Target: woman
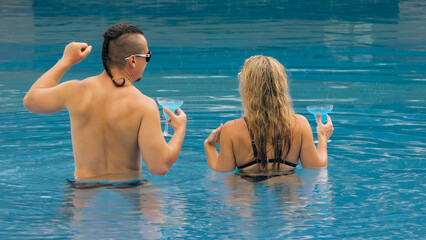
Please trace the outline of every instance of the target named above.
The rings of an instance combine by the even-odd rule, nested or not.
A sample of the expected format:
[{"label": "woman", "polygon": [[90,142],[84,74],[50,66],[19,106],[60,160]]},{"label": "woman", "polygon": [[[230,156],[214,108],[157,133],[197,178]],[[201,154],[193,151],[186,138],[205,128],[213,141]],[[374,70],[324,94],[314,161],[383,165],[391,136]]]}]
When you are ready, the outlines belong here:
[{"label": "woman", "polygon": [[[240,170],[246,172],[275,172],[272,170],[288,170],[293,169],[297,166],[299,159],[304,168],[318,168],[325,167],[328,161],[327,150],[327,141],[330,137],[334,129],[329,115],[325,126],[321,122],[321,117],[318,113],[317,133],[318,137],[318,147],[314,146],[313,135],[309,123],[304,116],[293,113],[290,96],[288,92],[287,79],[282,65],[275,58],[258,55],[247,59],[242,70],[239,74],[240,89],[244,111],[244,117],[230,121],[211,132],[204,144],[209,167],[217,171],[224,172],[233,171],[236,167]],[[214,148],[220,143],[220,154]]]}]

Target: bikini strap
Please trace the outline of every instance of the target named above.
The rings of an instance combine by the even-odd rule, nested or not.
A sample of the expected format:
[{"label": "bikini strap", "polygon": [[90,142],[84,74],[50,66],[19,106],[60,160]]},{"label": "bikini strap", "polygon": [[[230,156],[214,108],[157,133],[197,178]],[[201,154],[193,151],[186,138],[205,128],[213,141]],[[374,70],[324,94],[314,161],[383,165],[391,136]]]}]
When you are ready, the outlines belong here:
[{"label": "bikini strap", "polygon": [[[290,162],[289,162],[285,160],[279,159],[278,162],[292,167],[297,167],[297,164]],[[274,162],[276,161],[275,159],[271,159],[269,160],[268,158],[268,162]]]},{"label": "bikini strap", "polygon": [[252,150],[253,148],[254,159],[258,158],[257,157],[257,150],[254,140],[254,135],[249,126],[248,121],[246,117],[244,117],[244,119],[246,123],[249,133],[251,140]]},{"label": "bikini strap", "polygon": [[258,163],[257,162],[256,160],[252,160],[252,161],[248,163],[241,166],[236,166],[239,168],[237,169],[242,169],[253,165]]},{"label": "bikini strap", "polygon": [[[297,167],[297,164],[280,159],[276,160],[277,159],[267,159],[266,163],[271,163],[278,162],[278,163],[287,165],[291,167]],[[238,166],[239,169],[245,168],[253,165],[259,163],[255,160],[252,161],[241,166]]]}]

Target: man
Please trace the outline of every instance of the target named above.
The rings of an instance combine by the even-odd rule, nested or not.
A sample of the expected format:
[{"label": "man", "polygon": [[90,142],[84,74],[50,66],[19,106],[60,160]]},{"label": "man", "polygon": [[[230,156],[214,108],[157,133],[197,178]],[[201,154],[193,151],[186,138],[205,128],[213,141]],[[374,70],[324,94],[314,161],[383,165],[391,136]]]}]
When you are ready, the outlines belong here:
[{"label": "man", "polygon": [[62,58],[48,71],[37,80],[30,89],[24,99],[24,106],[33,113],[45,114],[57,112],[66,108],[70,114],[72,140],[75,162],[75,179],[88,179],[101,175],[116,174],[139,174],[141,170],[141,159],[143,158],[147,168],[153,175],[165,175],[177,159],[184,139],[186,127],[186,114],[180,109],[176,110],[176,115],[166,108],[166,112],[170,117],[171,125],[174,129],[174,135],[167,144],[161,132],[160,114],[155,100],[143,94],[136,88],[132,84],[142,78],[142,74],[151,56],[143,32],[133,25],[119,23],[108,28],[104,35],[104,40],[102,52],[102,61],[105,69],[102,74],[87,78],[81,81],[74,80],[58,84],[64,73],[73,65],[85,58],[91,51],[92,47],[84,43],[71,43],[66,46]]}]

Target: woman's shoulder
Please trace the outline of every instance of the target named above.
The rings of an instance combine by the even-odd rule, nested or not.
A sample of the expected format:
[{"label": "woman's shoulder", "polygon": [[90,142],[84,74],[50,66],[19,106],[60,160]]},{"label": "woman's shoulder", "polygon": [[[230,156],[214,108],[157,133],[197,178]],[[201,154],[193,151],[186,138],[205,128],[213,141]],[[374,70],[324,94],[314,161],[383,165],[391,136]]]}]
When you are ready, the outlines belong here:
[{"label": "woman's shoulder", "polygon": [[243,118],[240,118],[236,119],[228,121],[224,124],[222,132],[226,132],[224,133],[227,134],[234,136],[240,135],[243,130],[243,129],[247,129],[246,123],[245,122]]},{"label": "woman's shoulder", "polygon": [[292,124],[295,130],[296,129],[300,129],[302,130],[307,128],[307,127],[311,128],[310,127],[309,123],[306,117],[302,115],[298,114],[293,114],[293,117]]},{"label": "woman's shoulder", "polygon": [[233,128],[238,128],[242,127],[246,125],[245,122],[244,118],[237,118],[239,119],[234,119],[226,122],[224,125],[224,127],[232,129]]},{"label": "woman's shoulder", "polygon": [[294,112],[293,116],[294,120],[298,122],[306,122],[308,121],[305,116],[299,114],[295,114]]}]

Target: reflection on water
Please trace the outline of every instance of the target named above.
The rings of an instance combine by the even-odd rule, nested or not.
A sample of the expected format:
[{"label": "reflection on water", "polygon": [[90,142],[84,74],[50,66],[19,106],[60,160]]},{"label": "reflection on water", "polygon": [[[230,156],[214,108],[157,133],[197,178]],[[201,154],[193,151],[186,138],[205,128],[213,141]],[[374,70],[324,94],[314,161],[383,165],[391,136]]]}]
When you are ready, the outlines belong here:
[{"label": "reflection on water", "polygon": [[[319,169],[315,170],[303,169],[299,169],[297,173],[270,178],[264,181],[254,183],[246,180],[235,174],[222,174],[211,171],[207,177],[209,181],[216,183],[214,184],[205,184],[206,192],[212,193],[211,199],[225,205],[217,208],[222,212],[215,212],[215,216],[232,209],[231,215],[216,221],[226,222],[231,221],[235,223],[231,226],[238,226],[241,236],[246,239],[266,236],[262,234],[266,229],[277,228],[272,231],[280,233],[282,237],[289,236],[298,236],[292,235],[300,231],[302,225],[305,232],[316,228],[312,223],[320,225],[332,225],[335,218],[332,214],[334,192],[331,190],[332,186],[328,181],[328,176],[327,169]],[[233,229],[222,229],[226,231],[233,231]],[[272,211],[265,211],[265,209],[275,209]],[[220,187],[224,184],[227,188]],[[238,216],[232,215],[237,212]]]},{"label": "reflection on water", "polygon": [[[102,238],[122,238],[124,230],[126,236],[132,238],[157,239],[163,237],[160,230],[163,223],[167,222],[167,216],[162,213],[163,205],[158,198],[158,189],[148,184],[143,185],[123,188],[113,188],[101,187],[86,189],[68,188],[64,201],[66,206],[61,209],[63,213],[68,215],[69,224],[76,232],[73,238],[99,239]],[[122,226],[121,230],[117,225]]]},{"label": "reflection on water", "polygon": [[[223,174],[210,171],[202,183],[201,188],[196,187],[194,182],[161,188],[148,184],[125,188],[114,188],[102,187],[87,189],[78,189],[67,186],[63,202],[63,206],[55,219],[63,219],[63,227],[73,229],[72,238],[120,238],[125,228],[125,236],[132,238],[156,239],[168,236],[164,229],[172,228],[175,236],[194,236],[210,231],[216,232],[213,236],[220,238],[234,234],[245,239],[263,237],[265,230],[274,226],[275,230],[283,236],[298,236],[301,230],[306,231],[314,231],[316,224],[330,226],[335,219],[331,211],[335,193],[331,190],[332,186],[328,181],[327,169],[310,170],[300,169],[296,173],[272,178],[256,183],[249,182],[234,174]],[[208,201],[209,205],[202,205]],[[267,212],[266,209],[275,209]]]},{"label": "reflection on water", "polygon": [[[271,204],[270,200],[279,201],[279,205],[284,202],[283,208],[292,208],[296,206],[301,202],[297,191],[302,185],[302,179],[296,174],[292,174],[290,175],[285,175],[271,178],[267,180],[260,182],[261,184],[265,184],[265,186],[257,186],[257,184],[249,184],[246,179],[240,176],[234,175],[228,175],[225,179],[225,183],[229,188],[233,190],[232,194],[226,198],[228,203],[229,204],[241,212],[241,217],[252,217],[254,208],[252,207],[258,202],[266,201],[268,205]],[[279,214],[278,210],[277,214]]]}]

